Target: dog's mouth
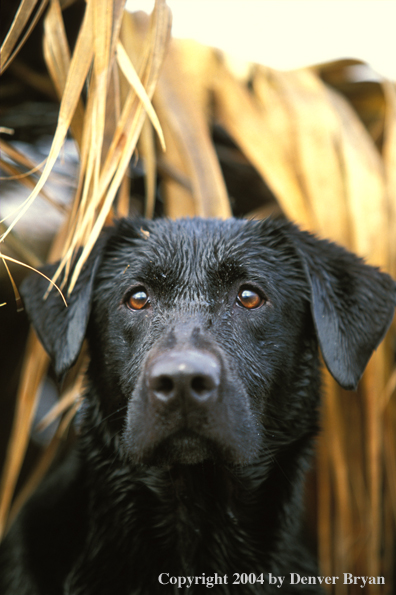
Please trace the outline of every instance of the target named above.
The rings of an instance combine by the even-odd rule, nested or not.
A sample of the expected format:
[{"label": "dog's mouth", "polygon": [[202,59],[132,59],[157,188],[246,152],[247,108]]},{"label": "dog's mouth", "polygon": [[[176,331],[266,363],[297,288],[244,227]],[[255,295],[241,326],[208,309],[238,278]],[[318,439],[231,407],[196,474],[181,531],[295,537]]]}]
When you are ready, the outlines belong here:
[{"label": "dog's mouth", "polygon": [[258,452],[251,450],[238,448],[238,444],[230,441],[221,441],[212,436],[187,428],[180,428],[174,432],[154,442],[149,441],[131,448],[124,436],[124,446],[128,458],[132,459],[134,463],[157,467],[166,467],[170,468],[180,465],[194,465],[210,460],[218,464],[237,465],[245,465],[251,463]]}]

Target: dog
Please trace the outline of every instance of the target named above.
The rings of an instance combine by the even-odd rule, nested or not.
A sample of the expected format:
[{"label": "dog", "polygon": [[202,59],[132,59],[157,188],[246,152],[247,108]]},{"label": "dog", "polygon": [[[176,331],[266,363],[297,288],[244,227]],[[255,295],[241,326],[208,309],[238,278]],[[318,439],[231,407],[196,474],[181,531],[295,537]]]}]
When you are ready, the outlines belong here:
[{"label": "dog", "polygon": [[[200,592],[213,587],[216,594],[262,594],[282,592],[288,594],[323,592],[314,559],[304,544],[302,522],[302,492],[318,427],[321,375],[318,347],[332,376],[346,389],[355,388],[373,351],[383,338],[393,318],[396,301],[396,284],[390,277],[334,243],[320,239],[284,220],[121,220],[103,232],[84,267],[65,307],[55,289],[45,298],[49,283],[38,274],[28,277],[20,288],[27,313],[61,380],[75,362],[86,337],[90,359],[83,402],[76,419],[77,445],[56,470],[52,471],[23,508],[0,548],[0,593],[7,595],[147,595]],[[54,273],[56,264],[42,269],[49,277]]]}]

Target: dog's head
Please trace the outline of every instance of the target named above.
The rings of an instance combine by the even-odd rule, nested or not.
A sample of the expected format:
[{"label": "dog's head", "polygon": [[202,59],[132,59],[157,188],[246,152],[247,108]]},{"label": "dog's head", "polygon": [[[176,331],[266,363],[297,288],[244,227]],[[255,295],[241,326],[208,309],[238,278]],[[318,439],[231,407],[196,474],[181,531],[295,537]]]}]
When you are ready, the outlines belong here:
[{"label": "dog's head", "polygon": [[[319,385],[317,341],[331,375],[345,388],[355,388],[371,354],[383,338],[391,322],[396,302],[396,285],[392,279],[335,244],[318,239],[287,222],[231,220],[224,221],[195,219],[178,221],[121,221],[103,235],[85,266],[66,308],[55,290],[42,300],[49,284],[36,274],[25,281],[21,291],[28,314],[43,344],[51,356],[57,374],[61,376],[74,364],[86,335],[91,356],[88,398],[96,399],[102,418],[113,433],[122,437],[122,450],[131,461],[158,464],[195,463],[211,457],[239,465],[251,461],[270,444],[274,449],[314,432]],[[54,271],[50,266],[44,271],[50,276]]]}]

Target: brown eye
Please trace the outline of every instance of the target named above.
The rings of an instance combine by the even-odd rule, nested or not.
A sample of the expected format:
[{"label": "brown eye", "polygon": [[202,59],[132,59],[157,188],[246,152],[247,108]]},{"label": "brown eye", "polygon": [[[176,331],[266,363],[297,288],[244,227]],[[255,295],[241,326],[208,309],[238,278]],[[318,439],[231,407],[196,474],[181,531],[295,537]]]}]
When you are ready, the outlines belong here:
[{"label": "brown eye", "polygon": [[247,309],[255,309],[261,306],[265,302],[262,296],[258,294],[255,290],[246,287],[242,287],[239,292],[237,296],[237,303],[241,306]]},{"label": "brown eye", "polygon": [[148,294],[144,288],[139,288],[133,292],[128,298],[126,303],[129,308],[133,310],[141,310],[150,304],[150,302]]}]

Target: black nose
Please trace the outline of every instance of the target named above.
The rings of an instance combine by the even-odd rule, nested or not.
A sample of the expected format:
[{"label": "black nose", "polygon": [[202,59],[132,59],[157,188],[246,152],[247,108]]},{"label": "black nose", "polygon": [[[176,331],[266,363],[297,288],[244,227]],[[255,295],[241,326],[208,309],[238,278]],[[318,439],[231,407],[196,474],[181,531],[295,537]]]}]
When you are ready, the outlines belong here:
[{"label": "black nose", "polygon": [[218,389],[220,382],[220,365],[216,357],[209,353],[196,350],[187,350],[185,351],[172,351],[163,353],[152,361],[146,372],[148,385],[151,399],[159,405],[182,400],[187,404],[196,405],[215,401],[218,396]]}]

